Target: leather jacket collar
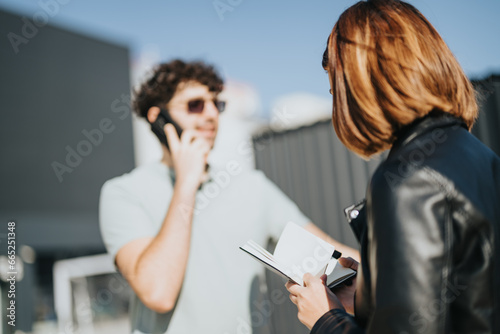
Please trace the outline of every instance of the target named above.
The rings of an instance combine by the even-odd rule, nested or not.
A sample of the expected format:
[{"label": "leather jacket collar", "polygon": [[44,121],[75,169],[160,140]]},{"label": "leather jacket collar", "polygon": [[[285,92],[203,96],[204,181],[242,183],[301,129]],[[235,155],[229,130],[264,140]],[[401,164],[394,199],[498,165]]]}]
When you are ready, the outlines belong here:
[{"label": "leather jacket collar", "polygon": [[406,126],[405,126],[396,133],[396,138],[397,138],[393,144],[389,154],[389,158],[402,147],[406,145],[414,139],[425,133],[433,130],[437,128],[444,128],[450,126],[461,126],[468,129],[465,123],[460,119],[450,114],[434,111],[427,115],[414,121],[414,122]]}]

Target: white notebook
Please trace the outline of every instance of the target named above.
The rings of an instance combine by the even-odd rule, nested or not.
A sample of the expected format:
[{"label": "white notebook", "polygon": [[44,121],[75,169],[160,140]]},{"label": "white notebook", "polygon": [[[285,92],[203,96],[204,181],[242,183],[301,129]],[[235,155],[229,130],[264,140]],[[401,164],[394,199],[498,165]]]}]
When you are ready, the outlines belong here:
[{"label": "white notebook", "polygon": [[343,282],[357,273],[353,269],[343,267],[337,260],[341,254],[335,251],[335,247],[299,226],[291,222],[289,222],[283,231],[278,241],[274,254],[270,253],[251,239],[244,245],[239,248],[249,254],[255,259],[262,263],[269,269],[285,278],[303,286],[303,275],[308,272],[317,277],[327,273],[327,278],[326,285],[331,288]]}]

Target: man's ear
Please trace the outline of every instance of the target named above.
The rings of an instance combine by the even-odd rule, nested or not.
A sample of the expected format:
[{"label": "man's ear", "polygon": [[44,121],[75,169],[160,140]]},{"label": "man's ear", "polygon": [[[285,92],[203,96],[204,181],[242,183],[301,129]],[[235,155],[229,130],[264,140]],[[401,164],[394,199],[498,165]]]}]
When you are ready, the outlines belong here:
[{"label": "man's ear", "polygon": [[150,107],[147,113],[147,119],[149,123],[151,123],[155,122],[160,112],[160,108],[156,106],[152,106],[154,107]]}]

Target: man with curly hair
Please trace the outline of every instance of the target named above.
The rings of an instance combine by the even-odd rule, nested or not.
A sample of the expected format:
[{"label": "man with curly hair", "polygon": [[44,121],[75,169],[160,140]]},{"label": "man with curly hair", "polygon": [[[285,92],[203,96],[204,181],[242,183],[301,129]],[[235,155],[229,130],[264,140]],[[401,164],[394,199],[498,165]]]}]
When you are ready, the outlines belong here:
[{"label": "man with curly hair", "polygon": [[[163,157],[161,161],[134,169],[131,173],[109,180],[102,188],[100,203],[100,223],[104,241],[119,271],[127,280],[136,294],[131,305],[132,329],[133,333],[251,333],[250,288],[253,279],[262,271],[262,267],[242,254],[237,248],[250,238],[263,245],[271,237],[277,238],[287,222],[293,221],[334,244],[345,254],[357,256],[357,252],[327,237],[300,212],[296,205],[259,171],[243,172],[237,161],[230,162],[222,168],[215,166],[208,167],[207,158],[214,144],[218,128],[219,115],[225,104],[217,99],[223,88],[223,82],[212,67],[201,62],[186,62],[175,60],[158,66],[151,77],[143,83],[135,94],[134,105],[136,112],[150,123],[153,131],[162,143]],[[226,180],[213,196],[210,191],[222,177]],[[167,125],[156,123],[159,117],[167,120]]]}]

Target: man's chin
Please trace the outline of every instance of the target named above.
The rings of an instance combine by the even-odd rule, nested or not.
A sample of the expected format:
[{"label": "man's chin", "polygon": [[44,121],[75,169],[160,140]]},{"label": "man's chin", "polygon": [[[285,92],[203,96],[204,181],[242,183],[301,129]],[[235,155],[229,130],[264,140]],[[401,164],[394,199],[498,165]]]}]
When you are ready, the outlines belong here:
[{"label": "man's chin", "polygon": [[214,134],[213,132],[209,134],[208,133],[204,134],[201,134],[198,138],[202,139],[209,145],[211,149],[214,147],[214,144],[216,140],[216,134]]},{"label": "man's chin", "polygon": [[211,139],[210,140],[209,138],[208,143],[210,147],[210,149],[213,149],[215,145],[215,138]]},{"label": "man's chin", "polygon": [[207,144],[209,145],[211,149],[214,147],[215,142],[215,138],[213,137],[202,137]]}]

